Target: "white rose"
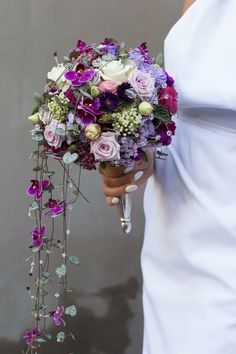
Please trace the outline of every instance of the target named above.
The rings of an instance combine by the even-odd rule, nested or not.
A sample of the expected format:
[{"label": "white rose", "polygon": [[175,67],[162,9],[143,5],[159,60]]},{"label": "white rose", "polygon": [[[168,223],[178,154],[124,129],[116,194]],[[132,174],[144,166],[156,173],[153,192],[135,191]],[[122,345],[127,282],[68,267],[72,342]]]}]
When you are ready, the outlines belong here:
[{"label": "white rose", "polygon": [[126,62],[122,63],[121,60],[114,60],[110,62],[106,62],[102,63],[104,64],[101,69],[101,75],[104,81],[105,80],[112,80],[117,82],[120,84],[127,81],[127,79],[131,71],[135,68],[135,64],[131,61],[130,60]]},{"label": "white rose", "polygon": [[49,73],[48,71],[47,78],[50,80],[56,82],[57,87],[63,89],[63,92],[67,90],[70,87],[71,83],[65,79],[64,74],[66,71],[66,69],[64,65],[62,64],[58,64],[58,65],[53,67]]}]

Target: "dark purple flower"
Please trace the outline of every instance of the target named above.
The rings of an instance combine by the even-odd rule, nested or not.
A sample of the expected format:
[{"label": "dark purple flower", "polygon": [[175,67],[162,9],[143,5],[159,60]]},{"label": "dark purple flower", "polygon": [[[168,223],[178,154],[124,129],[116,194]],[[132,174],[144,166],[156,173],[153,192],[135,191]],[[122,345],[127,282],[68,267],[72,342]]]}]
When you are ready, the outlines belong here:
[{"label": "dark purple flower", "polygon": [[49,186],[50,182],[50,181],[46,179],[41,182],[40,182],[37,180],[31,180],[31,184],[28,188],[27,191],[27,195],[32,196],[33,196],[37,199],[35,200],[39,200],[41,199],[43,190],[44,190]]},{"label": "dark purple flower", "polygon": [[79,155],[79,162],[81,167],[88,170],[96,170],[96,166],[95,157],[93,153],[90,153],[90,144],[82,143],[83,144],[79,144],[77,152]]},{"label": "dark purple flower", "polygon": [[143,63],[139,66],[139,70],[148,73],[154,78],[155,78],[155,83],[157,87],[161,87],[163,83],[166,83],[167,77],[167,76],[164,70],[159,66],[158,66],[151,64]]},{"label": "dark purple flower", "polygon": [[52,311],[48,314],[51,316],[53,316],[54,321],[57,326],[60,326],[62,322],[63,323],[65,327],[65,322],[62,318],[62,316],[64,313],[64,306],[60,306],[59,308],[58,306],[56,311]]},{"label": "dark purple flower", "polygon": [[44,240],[44,236],[46,232],[46,227],[44,224],[39,230],[37,226],[36,225],[31,233],[32,237],[32,239],[31,243],[29,247],[31,248],[36,247],[40,249],[42,248]]},{"label": "dark purple flower", "polygon": [[107,91],[108,92],[105,92],[101,93],[100,98],[99,96],[100,100],[101,109],[108,111],[112,111],[113,110],[118,106],[119,102],[119,98],[117,95]]},{"label": "dark purple flower", "polygon": [[106,37],[100,44],[104,45],[108,45],[117,44],[117,41],[115,39]]},{"label": "dark purple flower", "polygon": [[32,345],[35,340],[43,334],[41,330],[38,328],[35,327],[31,329],[32,330],[26,332],[23,338],[24,339],[25,339],[27,345]]},{"label": "dark purple flower", "polygon": [[88,81],[92,80],[92,79],[94,75],[94,69],[89,69],[82,72],[77,72],[74,70],[69,71],[64,74],[65,78],[70,81],[71,81],[72,86],[77,87],[78,87],[82,85]]},{"label": "dark purple flower", "polygon": [[125,90],[129,90],[131,89],[131,85],[127,82],[126,82],[122,83],[122,84],[118,86],[117,90],[117,94],[121,101],[122,100],[126,101],[130,101],[133,99],[131,98],[127,95],[127,91]]},{"label": "dark purple flower", "polygon": [[173,86],[174,84],[174,80],[165,70],[165,73],[167,77],[167,81],[166,82],[168,86]]},{"label": "dark purple flower", "polygon": [[164,146],[170,145],[172,141],[172,136],[175,135],[176,126],[175,122],[171,121],[173,122],[168,123],[164,126],[165,125],[162,125],[158,134],[160,138],[159,140],[162,144]]},{"label": "dark purple flower", "polygon": [[44,214],[45,217],[52,216],[50,217],[55,217],[59,215],[64,211],[65,207],[65,201],[58,202],[57,200],[54,200],[50,198],[48,201],[49,210],[45,211]]},{"label": "dark purple flower", "polygon": [[77,107],[77,113],[78,117],[76,120],[77,120],[79,124],[78,118],[82,120],[83,124],[86,125],[96,121],[96,117],[102,114],[102,113],[103,112],[99,111],[100,105],[100,101],[97,97],[97,99],[90,100],[92,99],[83,99]]}]

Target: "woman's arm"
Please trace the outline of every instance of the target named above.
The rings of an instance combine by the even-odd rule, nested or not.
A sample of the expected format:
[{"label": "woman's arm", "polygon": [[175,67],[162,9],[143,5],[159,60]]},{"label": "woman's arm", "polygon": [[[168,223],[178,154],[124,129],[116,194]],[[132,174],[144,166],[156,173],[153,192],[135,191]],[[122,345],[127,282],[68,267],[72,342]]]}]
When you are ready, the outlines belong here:
[{"label": "woman's arm", "polygon": [[183,6],[182,10],[182,14],[184,14],[187,9],[196,1],[194,0],[185,0]]}]

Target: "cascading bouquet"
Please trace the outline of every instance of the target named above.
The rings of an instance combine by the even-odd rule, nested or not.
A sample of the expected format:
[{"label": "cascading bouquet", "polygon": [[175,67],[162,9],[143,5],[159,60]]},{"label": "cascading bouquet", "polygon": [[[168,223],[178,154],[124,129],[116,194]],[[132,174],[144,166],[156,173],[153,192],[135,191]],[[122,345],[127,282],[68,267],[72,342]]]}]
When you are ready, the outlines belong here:
[{"label": "cascading bouquet", "polygon": [[[148,52],[145,42],[137,48],[126,50],[124,46],[113,39],[106,38],[102,43],[97,44],[87,44],[79,39],[76,47],[70,51],[69,56],[64,58],[63,63],[59,63],[55,52],[56,65],[47,75],[47,81],[43,93],[35,95],[37,105],[28,119],[35,125],[31,132],[33,141],[37,142],[37,150],[30,155],[36,163],[34,169],[35,175],[26,193],[33,198],[28,214],[35,219],[35,225],[31,233],[32,240],[29,247],[32,249],[30,274],[33,274],[37,259],[37,274],[35,295],[28,286],[27,290],[33,301],[33,328],[25,333],[25,337],[28,347],[27,353],[36,352],[39,345],[52,337],[45,330],[45,317],[52,317],[57,326],[65,326],[71,316],[75,316],[77,311],[75,305],[65,306],[60,303],[60,290],[70,291],[67,282],[67,275],[70,264],[79,264],[78,256],[69,255],[67,246],[70,235],[69,216],[72,206],[80,196],[86,199],[80,190],[80,169],[95,170],[98,163],[102,169],[109,165],[131,169],[138,160],[145,159],[145,148],[156,147],[160,157],[165,155],[161,148],[170,144],[175,131],[173,116],[177,111],[177,96],[173,79]],[[54,276],[49,269],[49,257],[58,250],[61,254],[62,260],[55,272],[58,279],[58,289],[55,294],[57,301],[57,308],[49,309],[45,302],[48,285]],[[120,214],[123,231],[128,233],[131,227],[130,220],[131,202],[129,193],[120,198]],[[54,178],[58,175],[49,166],[49,159],[56,161],[62,172],[62,181],[55,185]],[[62,220],[62,237],[55,237],[55,217]],[[72,333],[64,330],[57,333],[57,342],[63,342],[67,336],[74,337]],[[70,170],[74,162],[78,171],[78,182],[73,179]],[[46,220],[51,223],[46,227]],[[39,327],[43,323],[43,330]]]}]

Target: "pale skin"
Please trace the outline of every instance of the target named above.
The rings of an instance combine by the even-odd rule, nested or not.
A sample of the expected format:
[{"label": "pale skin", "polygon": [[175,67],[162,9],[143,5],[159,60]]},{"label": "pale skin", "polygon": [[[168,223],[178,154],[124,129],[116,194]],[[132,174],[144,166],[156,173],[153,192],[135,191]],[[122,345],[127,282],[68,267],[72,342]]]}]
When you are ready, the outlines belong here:
[{"label": "pale skin", "polygon": [[[119,197],[126,193],[127,193],[127,186],[130,193],[146,182],[149,177],[153,174],[154,169],[155,149],[151,148],[152,149],[145,149],[147,156],[147,161],[141,160],[136,163],[133,170],[125,174],[123,168],[111,167],[106,167],[105,169],[99,168],[99,172],[101,173],[103,180],[103,192],[106,198],[107,205],[113,206],[119,202]],[[182,9],[182,14],[193,4],[195,0],[185,0]]]}]

